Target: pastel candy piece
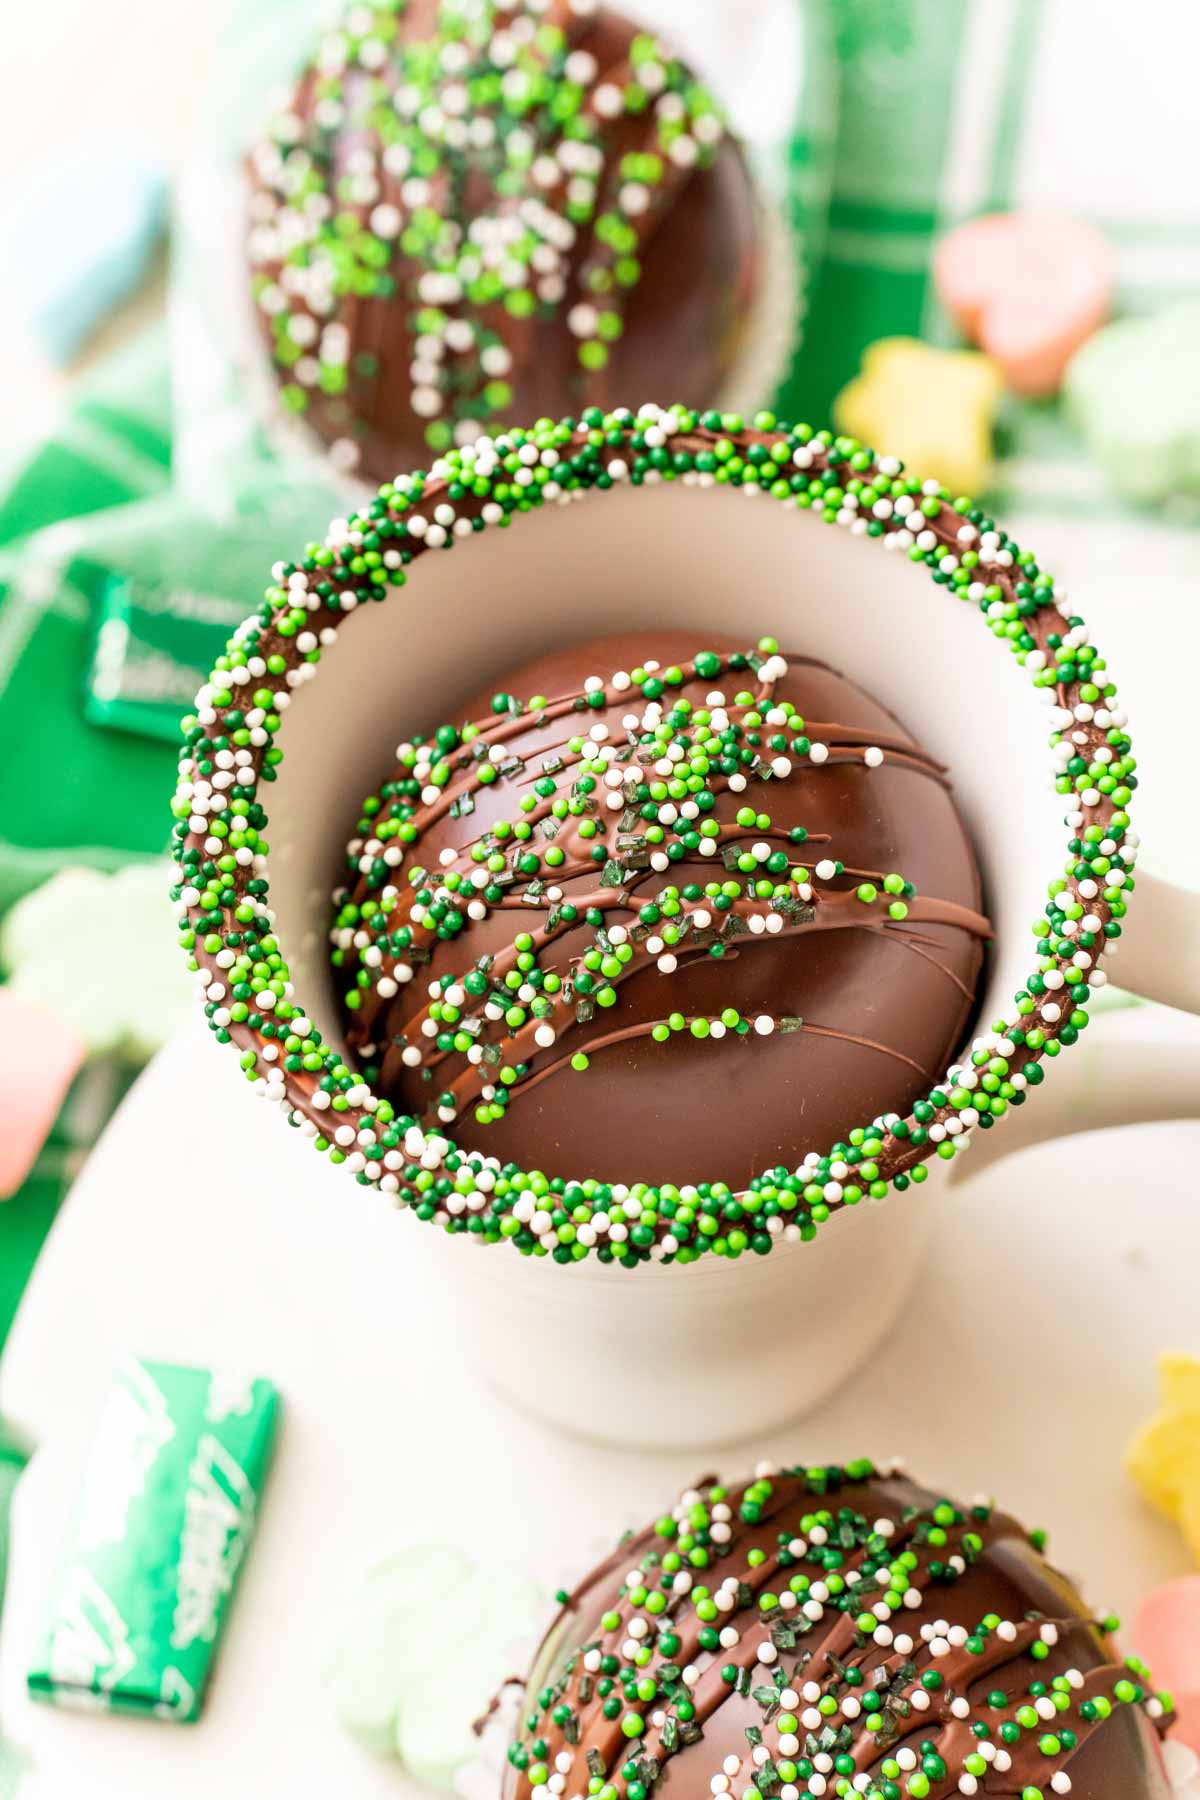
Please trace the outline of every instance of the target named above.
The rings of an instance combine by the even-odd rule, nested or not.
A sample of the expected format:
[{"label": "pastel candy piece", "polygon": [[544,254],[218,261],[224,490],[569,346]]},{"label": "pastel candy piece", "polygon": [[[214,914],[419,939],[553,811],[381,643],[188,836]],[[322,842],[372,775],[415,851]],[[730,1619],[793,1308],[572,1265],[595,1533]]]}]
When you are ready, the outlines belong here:
[{"label": "pastel candy piece", "polygon": [[0,986],[0,1093],[3,1097],[4,1129],[0,1134],[0,1200],[16,1193],[35,1162],[87,1051],[80,1034],[67,1022],[8,986]]},{"label": "pastel candy piece", "polygon": [[1114,282],[1114,259],[1107,243],[1094,229],[1078,221],[1051,215],[1015,213],[987,215],[953,229],[943,238],[934,258],[934,279],[938,296],[965,336],[995,359],[1013,390],[1033,397],[1056,392],[1072,355],[1103,322],[1110,307]]},{"label": "pastel candy piece", "polygon": [[1063,394],[1071,419],[1116,488],[1133,500],[1149,503],[1200,496],[1200,301],[1187,301],[1147,318],[1118,321],[1097,333],[1074,357],[1067,371]]},{"label": "pastel candy piece", "polygon": [[350,1606],[330,1670],[330,1683],[337,1716],[346,1730],[371,1749],[384,1754],[393,1750],[399,1692],[407,1681],[419,1678],[426,1662],[417,1620],[436,1613],[437,1604],[462,1588],[469,1574],[468,1560],[449,1546],[423,1546],[399,1551],[370,1569]]},{"label": "pastel candy piece", "polygon": [[[13,906],[0,928],[0,959],[9,970],[12,988],[71,1024],[93,1054],[117,1051],[139,1061],[152,1054],[189,1009],[189,985],[179,959],[164,863],[136,863],[110,876],[82,867],[64,869]],[[136,974],[131,980],[128,960],[117,952],[122,944],[137,944]]]},{"label": "pastel candy piece", "polygon": [[1187,1355],[1169,1353],[1159,1358],[1160,1410],[1129,1444],[1125,1465],[1144,1499],[1154,1508],[1179,1525],[1196,1559],[1200,1563],[1200,1361]]},{"label": "pastel candy piece", "polygon": [[397,1755],[413,1777],[433,1788],[450,1789],[458,1772],[478,1753],[472,1726],[503,1682],[522,1664],[522,1647],[514,1641],[533,1625],[542,1609],[536,1587],[514,1571],[475,1564],[454,1547],[435,1545],[403,1549],[372,1567],[347,1611],[328,1676],[338,1717],[344,1728],[373,1752]]},{"label": "pastel candy piece", "polygon": [[1172,1734],[1194,1751],[1200,1751],[1200,1575],[1192,1575],[1166,1584],[1149,1593],[1138,1608],[1134,1626],[1134,1645],[1138,1655],[1150,1666],[1155,1686],[1170,1690],[1179,1716]]},{"label": "pastel candy piece", "polygon": [[1178,1737],[1173,1737],[1164,1746],[1164,1761],[1171,1784],[1172,1800],[1200,1800],[1200,1757]]},{"label": "pastel candy piece", "polygon": [[[394,1750],[408,1773],[422,1785],[442,1791],[453,1790],[457,1773],[469,1763],[479,1750],[472,1723],[484,1715],[496,1688],[515,1673],[512,1657],[504,1654],[512,1634],[476,1636],[473,1624],[469,1643],[443,1647],[447,1666],[413,1682],[404,1694],[397,1715]],[[460,1617],[460,1631],[462,1620],[472,1617],[467,1610]],[[446,1673],[453,1666],[453,1677]]]},{"label": "pastel candy piece", "polygon": [[864,352],[861,373],[844,388],[834,402],[834,419],[839,429],[889,455],[899,456],[915,476],[941,481],[956,495],[977,493],[985,486],[990,468],[993,417],[1004,387],[1000,371],[988,357],[973,352],[940,350],[915,339],[899,337],[879,340]]},{"label": "pastel candy piece", "polygon": [[[399,1708],[395,1749],[412,1777],[438,1790],[452,1788],[457,1772],[478,1752],[473,1726],[503,1683],[524,1665],[533,1646],[519,1642],[545,1610],[534,1585],[510,1570],[480,1567],[457,1596],[451,1637],[438,1661],[428,1663],[426,1677],[405,1691]],[[462,1620],[472,1621],[467,1644],[463,1643]]]}]

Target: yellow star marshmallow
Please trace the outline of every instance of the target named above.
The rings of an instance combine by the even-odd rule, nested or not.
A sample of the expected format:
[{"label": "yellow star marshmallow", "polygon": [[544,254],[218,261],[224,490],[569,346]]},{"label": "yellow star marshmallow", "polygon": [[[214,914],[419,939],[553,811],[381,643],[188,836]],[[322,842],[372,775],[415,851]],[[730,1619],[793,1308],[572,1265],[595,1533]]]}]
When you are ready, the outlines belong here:
[{"label": "yellow star marshmallow", "polygon": [[1132,1440],[1126,1454],[1126,1467],[1145,1501],[1179,1526],[1196,1560],[1200,1564],[1200,1360],[1187,1355],[1167,1353],[1159,1357],[1160,1410]]},{"label": "yellow star marshmallow", "polygon": [[912,338],[896,337],[879,340],[864,352],[861,373],[842,389],[834,403],[834,420],[839,430],[887,454],[902,457],[910,473],[940,481],[956,495],[979,493],[987,484],[991,463],[993,418],[1003,391],[1003,377],[997,365],[986,355],[970,351],[937,349]]}]

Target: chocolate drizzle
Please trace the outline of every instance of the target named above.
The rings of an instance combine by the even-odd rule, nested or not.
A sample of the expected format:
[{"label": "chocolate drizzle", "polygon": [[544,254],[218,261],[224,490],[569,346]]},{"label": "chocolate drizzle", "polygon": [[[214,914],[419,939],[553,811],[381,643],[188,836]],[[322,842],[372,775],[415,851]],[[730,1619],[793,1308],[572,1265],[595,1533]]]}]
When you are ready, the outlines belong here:
[{"label": "chocolate drizzle", "polygon": [[702,1800],[711,1794],[779,1800],[855,1793],[877,1800],[976,1794],[997,1797],[1075,1793],[1079,1800],[1153,1800],[1166,1789],[1153,1739],[1170,1721],[1141,1664],[1122,1665],[1107,1642],[1113,1621],[1096,1622],[1070,1584],[1042,1559],[1041,1540],[989,1505],[959,1506],[864,1461],[847,1467],[785,1470],[729,1490],[705,1479],[673,1511],[628,1540],[570,1596],[535,1660],[527,1686],[528,1709],[510,1755],[503,1800],[529,1800],[538,1790],[576,1800],[599,1791],[615,1800],[642,1800],[667,1778],[677,1800]]},{"label": "chocolate drizzle", "polygon": [[[765,1144],[744,1142],[745,1114],[736,1104],[722,1117],[730,1070],[761,1094],[769,1147],[788,1167],[859,1117],[899,1110],[928,1088],[963,1036],[989,924],[978,908],[978,878],[949,796],[947,774],[871,700],[823,665],[772,650],[702,649],[682,634],[651,633],[556,653],[504,679],[505,692],[470,703],[466,727],[442,727],[430,743],[408,746],[349,847],[350,886],[336,896],[333,944],[352,1054],[402,1115],[557,1173],[557,1144],[570,1144],[572,1167],[605,1179],[748,1180]],[[625,1130],[621,1095],[632,1076],[654,1084],[658,1119],[641,1141]],[[893,872],[902,850],[919,863],[919,882]],[[847,1092],[823,1076],[833,1052]],[[538,696],[519,706],[508,689]]]}]

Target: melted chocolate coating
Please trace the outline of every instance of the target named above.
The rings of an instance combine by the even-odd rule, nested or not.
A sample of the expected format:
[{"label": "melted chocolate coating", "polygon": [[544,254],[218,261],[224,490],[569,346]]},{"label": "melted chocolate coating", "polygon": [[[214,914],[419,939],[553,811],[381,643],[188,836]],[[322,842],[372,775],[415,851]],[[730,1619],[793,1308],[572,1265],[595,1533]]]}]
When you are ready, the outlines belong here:
[{"label": "melted chocolate coating", "polygon": [[[985,1507],[959,1508],[901,1475],[882,1476],[868,1463],[841,1470],[792,1470],[719,1493],[730,1518],[722,1541],[707,1477],[676,1511],[670,1536],[652,1524],[629,1538],[572,1593],[533,1661],[502,1800],[554,1793],[529,1779],[537,1764],[563,1776],[563,1800],[586,1795],[589,1773],[600,1768],[623,1800],[631,1779],[677,1800],[711,1800],[713,1776],[728,1775],[725,1794],[787,1800],[817,1792],[833,1796],[838,1775],[871,1774],[867,1795],[908,1797],[910,1772],[889,1775],[884,1760],[911,1749],[931,1800],[967,1793],[1018,1800],[1024,1791],[1069,1792],[1077,1800],[1166,1800],[1169,1791],[1156,1740],[1169,1721],[1143,1672],[1123,1666],[1072,1583],[1048,1563],[1016,1520]],[[690,1528],[707,1560],[694,1570],[683,1550],[684,1576],[716,1596],[725,1583],[745,1583],[718,1611],[708,1631],[733,1629],[739,1640],[704,1649],[695,1591],[681,1592],[662,1562]],[[802,1587],[790,1609],[761,1612],[759,1595],[785,1593],[798,1575],[818,1583],[853,1572],[865,1577],[847,1611],[833,1591],[806,1617]],[[867,1578],[905,1551],[913,1555],[904,1603],[890,1614],[881,1644],[859,1622],[888,1586]],[[633,1672],[658,1684],[649,1701],[625,1690],[634,1639],[652,1647],[651,1659]],[[1063,1710],[1013,1728],[1018,1710],[1056,1689],[1068,1697]],[[665,1610],[635,1604],[627,1577],[637,1568],[646,1593],[664,1592]],[[1002,1756],[973,1776],[964,1760],[986,1746]],[[802,1715],[819,1701],[807,1682],[838,1703],[807,1725]],[[614,1659],[605,1692],[603,1672],[586,1661],[595,1650]],[[797,1719],[794,1743],[780,1744],[780,1715]],[[644,1729],[632,1741],[622,1728],[630,1714],[641,1715]],[[753,1759],[757,1742],[770,1753],[766,1770]],[[750,1671],[739,1683],[727,1680],[722,1668]],[[805,1760],[826,1783],[810,1789]],[[1099,1696],[1112,1710],[1089,1718]],[[814,1763],[821,1751],[847,1764]],[[885,1728],[867,1727],[873,1709]],[[797,1699],[780,1703],[781,1685]],[[615,1717],[602,1709],[616,1695]],[[630,1772],[630,1759],[652,1763]]]},{"label": "melted chocolate coating", "polygon": [[[473,1108],[489,1068],[435,1052],[421,1032],[433,979],[463,976],[482,957],[511,958],[514,936],[546,923],[548,903],[523,905],[520,886],[448,942],[428,934],[430,957],[391,998],[366,989],[346,1026],[349,1048],[397,1109],[496,1157],[553,1175],[661,1183],[724,1180],[737,1191],[770,1165],[792,1167],[885,1112],[904,1113],[936,1083],[969,1029],[986,934],[977,865],[943,773],[890,713],[844,677],[814,661],[791,657],[770,698],[795,705],[811,738],[831,745],[822,766],[797,756],[786,778],[750,779],[737,794],[717,777],[715,811],[730,844],[743,849],[763,836],[732,823],[740,806],[770,812],[773,847],[813,870],[823,858],[841,859],[847,873],[814,884],[814,913],[778,933],[723,933],[724,955],[680,945],[678,967],[667,975],[643,949],[617,984],[618,1003],[581,1023],[568,1014],[553,1045],[539,1050],[529,1032],[495,1027],[507,1060],[526,1059],[529,1075],[513,1088],[505,1116],[480,1125]],[[410,868],[475,867],[464,853],[500,819],[519,819],[518,800],[569,737],[603,725],[611,743],[628,744],[627,716],[642,717],[647,703],[637,686],[608,694],[603,707],[582,707],[584,683],[647,663],[688,665],[703,650],[729,657],[745,647],[731,637],[660,631],[575,644],[504,674],[494,686],[521,701],[548,695],[545,719],[495,716],[490,690],[467,701],[460,716],[496,733],[522,766],[488,786],[473,786],[473,811],[457,819],[442,805],[389,876],[403,896],[393,920],[408,916]],[[621,818],[598,806],[596,839],[581,839],[571,818],[554,842],[568,851],[564,871],[541,870],[568,900],[606,905],[606,922],[638,927],[638,910],[665,885],[727,879],[723,858],[691,854],[662,873],[639,871],[621,908],[591,854],[597,842],[616,858]],[[701,1040],[682,1030],[660,1043],[648,1031],[672,1012],[715,1017],[731,1006],[743,1016],[805,1021],[803,1027]],[[896,922],[856,903],[857,884],[895,870],[917,889],[906,919]],[[744,667],[666,689],[663,708],[677,695],[701,709],[712,691],[757,690],[760,678]],[[582,917],[538,954],[565,979],[595,941]],[[450,1086],[460,1109],[452,1124],[438,1118],[437,1101]],[[378,888],[379,864],[373,880],[360,874],[354,892],[359,902]],[[786,844],[789,829],[803,826],[809,837],[799,848]],[[882,766],[865,766],[863,752],[884,746]],[[554,778],[565,795],[577,770],[569,766]],[[577,1052],[589,1053],[589,1068],[577,1074],[569,1061]],[[421,1067],[405,1066],[415,1044],[424,1050]]]},{"label": "melted chocolate coating", "polygon": [[[567,257],[562,299],[515,319],[499,301],[461,306],[462,316],[501,340],[514,360],[504,375],[512,397],[499,408],[471,405],[466,412],[492,432],[507,423],[614,405],[626,395],[666,390],[688,394],[697,407],[717,401],[741,355],[759,285],[757,205],[746,160],[736,142],[726,136],[707,166],[667,168],[662,190],[637,226],[639,277],[630,289],[596,293],[588,281],[590,266],[605,253],[592,221],[580,227]],[[407,256],[402,243],[389,245],[384,267],[395,283],[391,296],[340,293],[331,309],[315,313],[320,330],[332,320],[348,331],[347,384],[341,393],[310,387],[304,417],[323,441],[356,444],[359,474],[379,482],[430,460],[427,419],[414,412],[412,370],[418,351],[418,285],[430,262]],[[327,129],[317,115],[324,83],[313,67],[303,72],[288,109],[299,125],[298,142],[311,156],[340,212],[355,215],[366,229],[378,202],[403,207],[404,180],[378,164],[379,138],[366,116],[380,85],[390,96],[405,78],[400,52],[427,41],[439,25],[440,0],[412,0],[399,14],[397,43],[379,69],[349,68],[344,79],[345,124]],[[435,180],[428,204],[465,237],[476,218],[511,219],[541,191],[528,179],[516,193],[498,194],[487,157],[468,148],[452,181]],[[630,80],[630,49],[641,28],[613,10],[577,15],[567,0],[555,0],[541,18],[565,30],[569,47],[596,59],[596,85]],[[603,159],[597,214],[614,215],[623,159],[658,150],[653,105],[648,111],[601,120]],[[625,327],[602,369],[586,370],[579,363],[580,338],[568,328],[567,317],[580,301],[619,308]],[[290,203],[284,171],[259,157],[250,159],[250,216],[261,224]],[[563,134],[545,111],[528,116],[541,155],[554,154]],[[372,159],[379,186],[368,201],[355,202],[351,192],[356,157]],[[287,283],[286,243],[253,258],[256,275]],[[279,359],[270,316],[259,311],[260,332],[275,355],[280,379],[296,390],[296,358]],[[455,382],[477,390],[484,381],[469,365],[474,354],[456,361]],[[496,23],[511,29],[511,8]]]}]

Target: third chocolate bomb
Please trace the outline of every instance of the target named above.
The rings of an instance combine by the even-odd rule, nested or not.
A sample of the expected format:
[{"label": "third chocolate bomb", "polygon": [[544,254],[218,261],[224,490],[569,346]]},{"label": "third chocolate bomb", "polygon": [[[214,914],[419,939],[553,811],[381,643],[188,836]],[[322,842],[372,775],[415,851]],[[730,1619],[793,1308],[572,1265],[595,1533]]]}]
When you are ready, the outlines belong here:
[{"label": "third chocolate bomb", "polygon": [[983,1499],[965,1506],[865,1458],[852,1464],[759,1470],[754,1480],[725,1487],[707,1476],[656,1522],[634,1533],[569,1595],[530,1671],[502,1800],[601,1793],[622,1800],[666,1792],[682,1800],[803,1800],[864,1794],[864,1800],[1053,1800],[1165,1800],[1170,1788],[1156,1743],[1171,1722],[1170,1705],[1135,1658],[1124,1664],[1106,1626],[1044,1555],[1044,1538]]}]

